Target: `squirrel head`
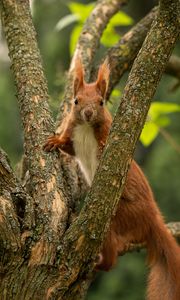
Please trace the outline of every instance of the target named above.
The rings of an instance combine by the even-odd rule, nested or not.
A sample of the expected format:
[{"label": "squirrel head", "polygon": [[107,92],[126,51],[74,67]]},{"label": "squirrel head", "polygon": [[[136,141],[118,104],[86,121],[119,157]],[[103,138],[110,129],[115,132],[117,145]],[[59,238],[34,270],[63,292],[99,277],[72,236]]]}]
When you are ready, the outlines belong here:
[{"label": "squirrel head", "polygon": [[105,60],[103,64],[99,67],[97,78],[96,82],[90,83],[86,83],[84,77],[84,69],[81,60],[78,56],[75,61],[74,70],[74,74],[73,89],[74,97],[72,105],[72,109],[75,119],[81,123],[86,122],[93,125],[104,121],[104,109],[106,94],[108,87],[109,80],[110,70],[107,60]]}]

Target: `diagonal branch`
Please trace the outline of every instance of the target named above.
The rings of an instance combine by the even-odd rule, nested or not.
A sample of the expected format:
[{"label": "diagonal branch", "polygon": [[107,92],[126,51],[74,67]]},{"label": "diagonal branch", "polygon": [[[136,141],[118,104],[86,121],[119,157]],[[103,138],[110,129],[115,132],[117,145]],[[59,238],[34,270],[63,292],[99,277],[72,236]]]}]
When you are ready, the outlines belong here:
[{"label": "diagonal branch", "polygon": [[[61,253],[61,262],[60,275],[56,284],[51,290],[48,297],[53,300],[57,295],[62,299],[67,299],[71,293],[71,299],[76,299],[77,292],[86,280],[82,270],[85,270],[87,275],[91,273],[93,266],[92,258],[96,257],[110,222],[111,217],[115,212],[125,183],[126,177],[135,147],[147,115],[151,100],[156,90],[174,46],[179,36],[179,0],[162,0],[160,3],[160,9],[158,14],[154,21],[150,30],[135,61],[128,79],[121,102],[113,122],[107,145],[103,154],[90,191],[88,195],[84,206],[81,211],[79,216],[66,233]],[[58,286],[63,286],[63,290],[58,290]],[[75,284],[78,277],[78,285]],[[111,183],[108,179],[111,178]]]},{"label": "diagonal branch", "polygon": [[158,7],[154,7],[150,13],[141,20],[123,36],[117,44],[108,50],[106,56],[110,62],[111,70],[111,78],[108,91],[107,97],[108,99],[112,91],[115,86],[119,81],[122,76],[131,66],[141,47],[153,21],[157,15]]}]

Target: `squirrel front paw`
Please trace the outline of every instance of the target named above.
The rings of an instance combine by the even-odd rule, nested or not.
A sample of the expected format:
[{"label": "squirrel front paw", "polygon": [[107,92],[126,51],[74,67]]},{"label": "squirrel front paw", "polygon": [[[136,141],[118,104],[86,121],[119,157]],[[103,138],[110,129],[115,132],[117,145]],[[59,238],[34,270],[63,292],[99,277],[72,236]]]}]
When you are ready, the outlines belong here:
[{"label": "squirrel front paw", "polygon": [[55,150],[59,148],[61,144],[60,136],[57,134],[50,136],[47,140],[43,147],[43,150],[47,152],[49,152]]}]

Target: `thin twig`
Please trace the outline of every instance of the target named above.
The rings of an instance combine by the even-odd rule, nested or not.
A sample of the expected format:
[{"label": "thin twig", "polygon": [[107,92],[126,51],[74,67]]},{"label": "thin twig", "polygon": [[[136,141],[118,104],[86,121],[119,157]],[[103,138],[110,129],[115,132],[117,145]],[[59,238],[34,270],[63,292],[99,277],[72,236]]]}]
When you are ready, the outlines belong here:
[{"label": "thin twig", "polygon": [[179,155],[180,153],[180,146],[175,140],[168,132],[168,131],[161,127],[159,127],[159,131],[164,138],[172,147]]}]

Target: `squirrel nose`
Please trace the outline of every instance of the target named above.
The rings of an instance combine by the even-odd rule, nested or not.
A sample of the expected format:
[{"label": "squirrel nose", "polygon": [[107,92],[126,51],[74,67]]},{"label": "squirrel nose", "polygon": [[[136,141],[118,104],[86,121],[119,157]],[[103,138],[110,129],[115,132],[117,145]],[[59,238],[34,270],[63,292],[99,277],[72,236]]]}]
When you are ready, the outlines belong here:
[{"label": "squirrel nose", "polygon": [[89,109],[88,109],[84,111],[85,116],[89,119],[92,115],[93,113],[93,111]]}]

